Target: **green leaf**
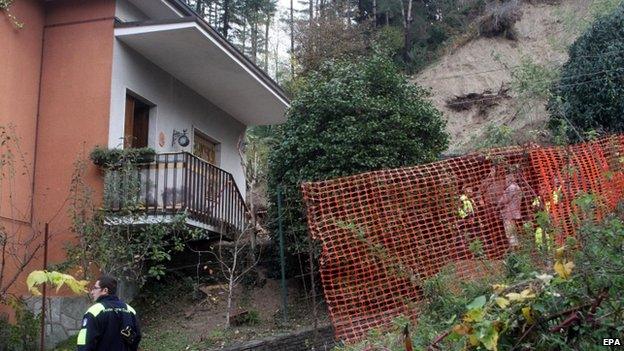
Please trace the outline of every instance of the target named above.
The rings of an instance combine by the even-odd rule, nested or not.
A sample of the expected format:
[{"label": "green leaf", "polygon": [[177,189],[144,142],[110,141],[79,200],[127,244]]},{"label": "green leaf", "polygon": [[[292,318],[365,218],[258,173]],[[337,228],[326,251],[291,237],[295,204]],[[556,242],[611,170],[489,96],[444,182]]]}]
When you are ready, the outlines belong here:
[{"label": "green leaf", "polygon": [[28,289],[32,292],[31,293],[36,296],[40,296],[41,294],[37,288],[35,287],[42,284],[43,284],[48,280],[47,275],[45,271],[32,271],[28,276],[26,281]]},{"label": "green leaf", "polygon": [[481,295],[473,300],[473,301],[465,307],[468,309],[472,309],[481,308],[485,305],[486,301],[486,297],[485,295]]},{"label": "green leaf", "polygon": [[497,348],[499,336],[498,332],[494,324],[490,323],[484,323],[479,330],[478,337],[479,340],[487,350],[493,351],[497,351]]},{"label": "green leaf", "polygon": [[481,308],[473,308],[475,309],[470,309],[464,316],[464,321],[469,322],[480,322],[484,319],[485,311]]}]

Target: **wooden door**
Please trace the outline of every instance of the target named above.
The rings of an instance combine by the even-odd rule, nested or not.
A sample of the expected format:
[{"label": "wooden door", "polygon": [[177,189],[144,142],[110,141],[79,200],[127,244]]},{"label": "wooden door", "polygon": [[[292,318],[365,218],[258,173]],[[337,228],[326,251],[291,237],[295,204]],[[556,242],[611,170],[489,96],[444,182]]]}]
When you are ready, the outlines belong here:
[{"label": "wooden door", "polygon": [[194,137],[193,154],[206,161],[218,167],[217,150],[217,143],[213,142],[202,133],[197,130],[194,130]]},{"label": "wooden door", "polygon": [[130,95],[126,95],[126,102],[124,132],[124,147],[128,147],[139,148],[148,146],[149,124],[149,114],[150,106],[142,102]]}]

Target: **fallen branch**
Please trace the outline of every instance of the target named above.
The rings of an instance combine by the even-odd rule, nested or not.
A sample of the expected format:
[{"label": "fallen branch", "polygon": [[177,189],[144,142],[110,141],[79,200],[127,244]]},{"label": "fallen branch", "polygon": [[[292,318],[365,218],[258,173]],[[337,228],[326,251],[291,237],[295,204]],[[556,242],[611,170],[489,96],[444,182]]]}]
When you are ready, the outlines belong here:
[{"label": "fallen branch", "polygon": [[453,98],[446,101],[446,106],[451,109],[458,112],[469,110],[476,106],[479,110],[480,113],[484,113],[493,106],[498,105],[500,100],[512,98],[508,93],[510,89],[503,85],[495,94],[490,90],[485,90],[480,93],[470,93],[462,95],[458,95]]}]

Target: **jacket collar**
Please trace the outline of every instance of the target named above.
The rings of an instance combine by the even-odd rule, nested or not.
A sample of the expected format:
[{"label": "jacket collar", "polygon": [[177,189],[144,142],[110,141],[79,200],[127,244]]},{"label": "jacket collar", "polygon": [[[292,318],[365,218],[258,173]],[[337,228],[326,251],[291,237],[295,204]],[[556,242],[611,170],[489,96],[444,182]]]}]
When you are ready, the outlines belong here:
[{"label": "jacket collar", "polygon": [[107,301],[119,301],[119,298],[115,295],[103,295],[105,296],[100,296],[96,301],[96,303],[99,303]]}]

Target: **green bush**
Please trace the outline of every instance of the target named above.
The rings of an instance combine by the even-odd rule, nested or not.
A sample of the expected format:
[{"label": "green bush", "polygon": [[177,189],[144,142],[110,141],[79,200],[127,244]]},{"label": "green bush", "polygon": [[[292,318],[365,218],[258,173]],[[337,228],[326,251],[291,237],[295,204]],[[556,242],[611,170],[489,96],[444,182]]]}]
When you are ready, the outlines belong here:
[{"label": "green bush", "polygon": [[[406,166],[433,161],[448,146],[441,113],[427,99],[427,91],[409,83],[389,59],[380,55],[375,56],[356,63],[344,62],[333,62],[325,64],[322,69],[302,79],[301,87],[292,101],[287,122],[278,130],[278,142],[269,160],[269,190],[272,201],[276,199],[277,187],[281,185],[284,202],[283,222],[288,248],[291,253],[307,251],[307,234],[304,208],[300,187],[301,182],[329,179],[373,170]],[[273,205],[271,209],[273,223],[277,223],[277,210]]]},{"label": "green bush", "polygon": [[8,299],[8,307],[15,311],[15,323],[9,323],[6,315],[0,314],[0,350],[17,351],[34,351],[38,350],[39,332],[40,321],[38,316],[35,316],[28,308],[22,300],[16,299],[12,297]]},{"label": "green bush", "polygon": [[620,6],[610,15],[597,20],[592,27],[579,37],[569,50],[569,60],[563,67],[559,81],[552,89],[552,97],[549,102],[548,108],[551,114],[549,126],[555,133],[562,129],[571,140],[576,141],[582,138],[583,134],[590,131],[605,132],[620,132],[624,130],[624,67],[624,6]]}]

